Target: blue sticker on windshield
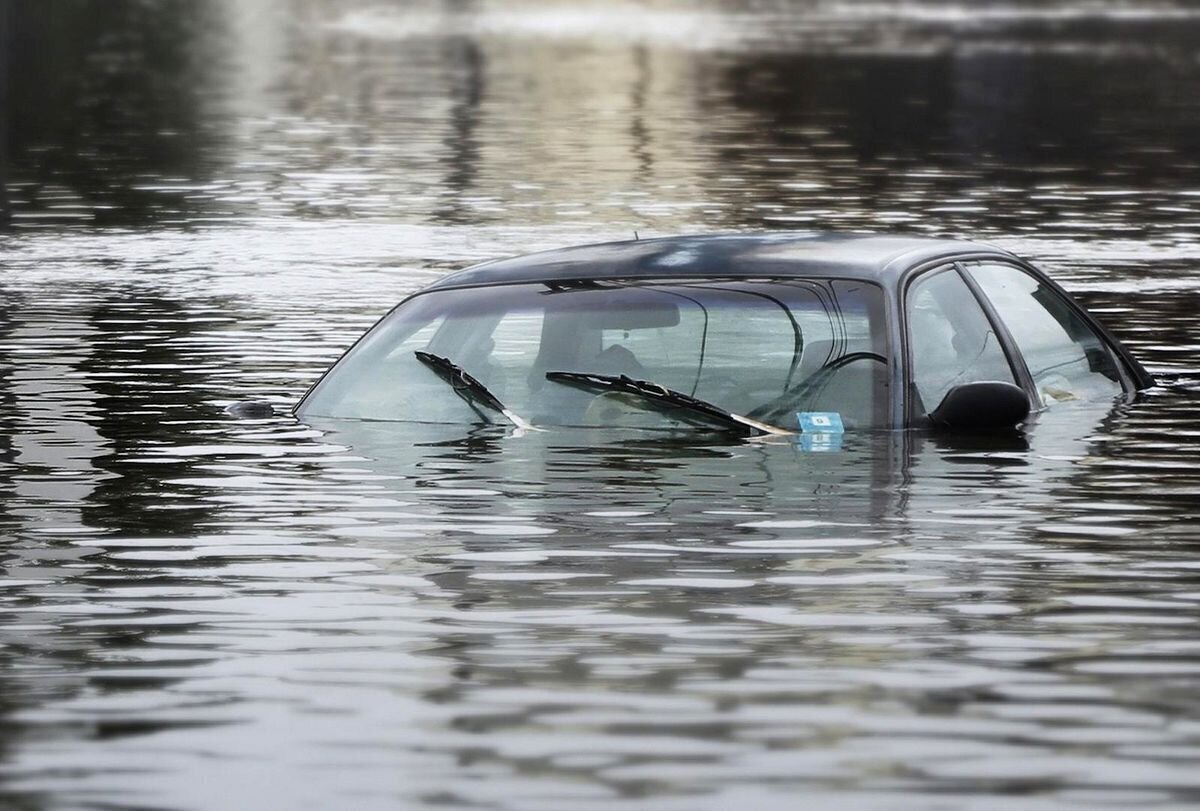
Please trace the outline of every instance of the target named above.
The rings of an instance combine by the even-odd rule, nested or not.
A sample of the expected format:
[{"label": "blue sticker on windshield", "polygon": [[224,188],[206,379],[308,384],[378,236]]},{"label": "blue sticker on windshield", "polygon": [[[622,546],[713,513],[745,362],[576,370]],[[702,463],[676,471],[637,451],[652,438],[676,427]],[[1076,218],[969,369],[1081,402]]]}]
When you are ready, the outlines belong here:
[{"label": "blue sticker on windshield", "polygon": [[836,412],[798,412],[797,414],[800,430],[805,434],[844,434],[844,426],[840,414]]}]

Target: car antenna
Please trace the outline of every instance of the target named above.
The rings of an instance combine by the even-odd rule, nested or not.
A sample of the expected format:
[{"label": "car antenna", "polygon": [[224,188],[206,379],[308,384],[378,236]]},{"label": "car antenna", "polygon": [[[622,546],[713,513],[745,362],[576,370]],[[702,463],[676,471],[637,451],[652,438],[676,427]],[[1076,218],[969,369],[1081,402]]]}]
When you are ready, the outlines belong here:
[{"label": "car antenna", "polygon": [[635,241],[639,241],[640,239],[637,230],[634,230],[634,233]]}]

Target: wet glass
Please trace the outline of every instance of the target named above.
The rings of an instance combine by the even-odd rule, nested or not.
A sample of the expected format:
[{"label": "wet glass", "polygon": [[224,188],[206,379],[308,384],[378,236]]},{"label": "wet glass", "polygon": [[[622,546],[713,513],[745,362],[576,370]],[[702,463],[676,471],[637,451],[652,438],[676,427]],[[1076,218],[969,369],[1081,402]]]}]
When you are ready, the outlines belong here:
[{"label": "wet glass", "polygon": [[402,305],[379,324],[322,379],[298,409],[299,415],[397,421],[477,423],[490,421],[417,357],[426,351],[458,365],[510,409],[538,425],[687,429],[693,427],[629,394],[588,392],[546,376],[564,372],[621,377],[651,382],[734,413],[749,413],[795,431],[799,411],[837,412],[851,428],[887,426],[887,342],[882,290],[874,284],[783,279],[774,281],[684,281],[668,284],[597,282],[509,285],[425,293]]},{"label": "wet glass", "polygon": [[1105,342],[1067,301],[1033,277],[1012,266],[999,264],[971,264],[966,270],[979,285],[1011,334],[1029,370],[1043,405],[1081,399],[1112,399],[1123,393],[1122,377],[1112,351]]},{"label": "wet glass", "polygon": [[970,382],[997,381],[1015,384],[1013,372],[999,339],[978,300],[955,268],[950,268],[917,278],[907,292],[906,301],[912,381],[920,399],[914,411],[919,414],[935,410],[952,387]]}]

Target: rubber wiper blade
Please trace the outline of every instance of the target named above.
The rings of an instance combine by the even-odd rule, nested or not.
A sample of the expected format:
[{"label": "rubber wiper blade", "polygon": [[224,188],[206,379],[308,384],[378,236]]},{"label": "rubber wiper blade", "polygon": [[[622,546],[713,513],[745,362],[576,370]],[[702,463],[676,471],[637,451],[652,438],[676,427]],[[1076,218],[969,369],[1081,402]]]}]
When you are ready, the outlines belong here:
[{"label": "rubber wiper blade", "polygon": [[462,368],[447,358],[435,354],[422,351],[414,351],[416,358],[428,367],[443,380],[450,384],[455,393],[479,413],[478,405],[499,413],[519,429],[534,429],[534,426],[510,410],[491,392],[479,381]]},{"label": "rubber wiper blade", "polygon": [[713,404],[667,388],[654,382],[633,379],[625,375],[615,376],[574,372],[555,372],[545,373],[546,380],[594,392],[618,392],[631,395],[644,401],[650,407],[669,412],[683,412],[691,416],[693,421],[748,436],[760,434],[789,435],[793,432],[731,412]]}]

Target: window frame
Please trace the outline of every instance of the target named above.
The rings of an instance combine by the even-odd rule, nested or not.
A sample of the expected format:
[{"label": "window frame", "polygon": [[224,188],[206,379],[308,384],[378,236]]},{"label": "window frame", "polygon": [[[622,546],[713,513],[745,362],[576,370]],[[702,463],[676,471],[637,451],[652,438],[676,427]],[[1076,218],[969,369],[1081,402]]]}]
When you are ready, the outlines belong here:
[{"label": "window frame", "polygon": [[[1124,348],[1085,308],[1080,305],[1060,286],[1043,273],[1035,269],[1010,261],[980,259],[960,262],[961,272],[977,290],[977,295],[987,303],[987,307],[994,309],[986,294],[974,279],[966,266],[988,264],[1008,267],[1033,279],[1048,289],[1061,304],[1079,317],[1108,350],[1117,368],[1122,389],[1122,396],[1127,396],[1148,384],[1142,380],[1141,369]],[[1030,383],[1035,393],[1034,403],[1041,403],[1031,376]]]},{"label": "window frame", "polygon": [[[928,413],[916,414],[915,409],[912,345],[909,318],[909,299],[912,288],[922,280],[940,272],[955,272],[965,283],[984,313],[996,335],[1013,372],[1014,378],[1030,399],[1031,413],[1037,413],[1045,409],[1024,357],[1009,330],[990,300],[968,271],[967,265],[984,263],[1007,266],[1034,279],[1048,288],[1098,336],[1114,358],[1121,377],[1123,396],[1127,397],[1139,390],[1153,385],[1153,380],[1122,344],[1059,285],[1034,266],[1008,256],[980,253],[938,259],[912,268],[901,278],[897,305],[900,328],[900,351],[898,359],[902,367],[903,423],[911,428],[927,425]],[[937,404],[922,404],[935,409]]]},{"label": "window frame", "polygon": [[[904,423],[909,426],[923,426],[928,419],[928,411],[921,414],[914,413],[917,399],[914,395],[916,383],[914,373],[909,302],[914,288],[924,281],[944,273],[953,273],[962,281],[976,302],[997,339],[1014,380],[1031,398],[1031,402],[1036,403],[1032,378],[1011,336],[988,301],[981,297],[980,289],[964,270],[959,259],[943,260],[918,268],[905,277],[902,283],[898,306],[902,332]],[[921,403],[928,409],[935,409],[938,404]]]}]

